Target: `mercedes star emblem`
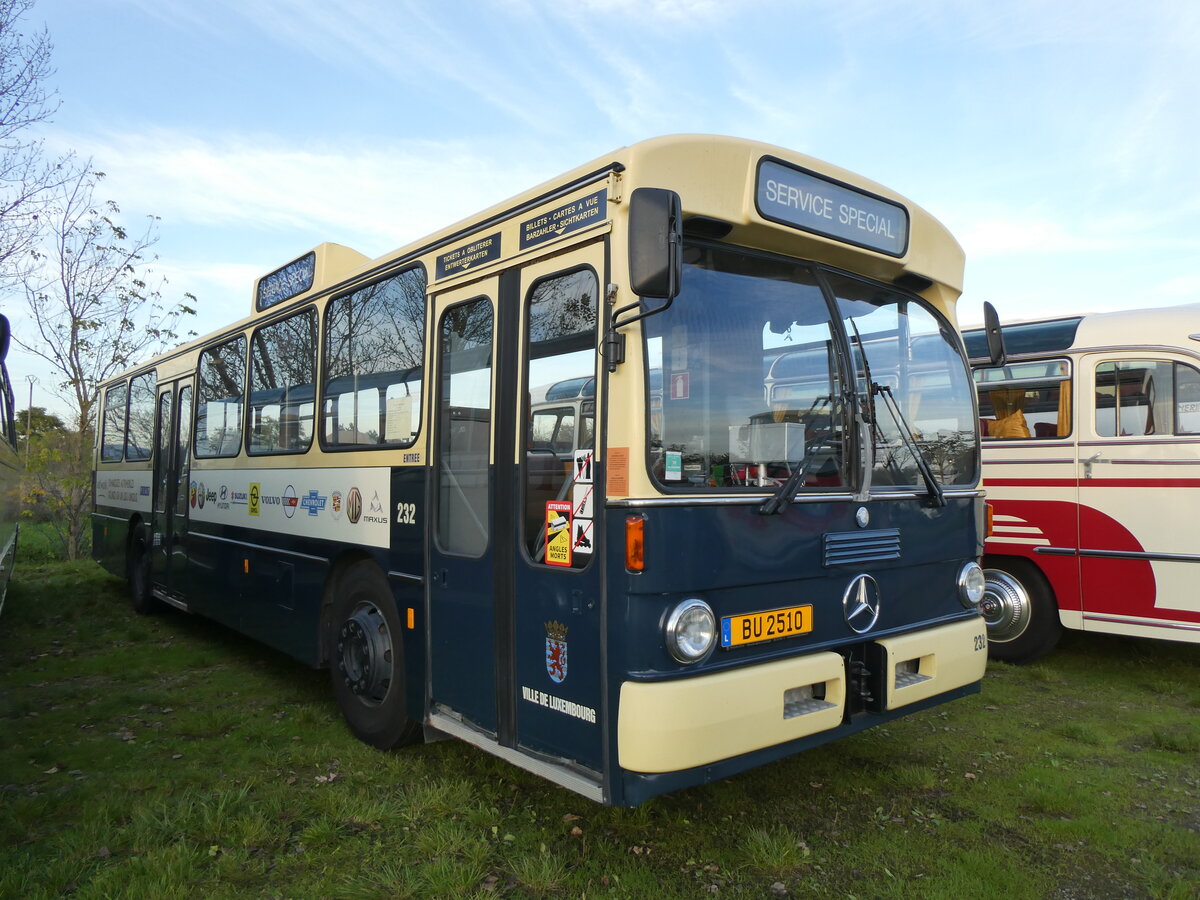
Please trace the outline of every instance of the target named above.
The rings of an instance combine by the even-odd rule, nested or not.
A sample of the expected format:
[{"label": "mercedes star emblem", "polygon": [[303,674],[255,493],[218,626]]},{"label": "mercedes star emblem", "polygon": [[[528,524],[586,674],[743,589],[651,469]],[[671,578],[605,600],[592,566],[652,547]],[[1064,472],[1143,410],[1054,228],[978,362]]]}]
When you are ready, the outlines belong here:
[{"label": "mercedes star emblem", "polygon": [[843,597],[843,608],[845,621],[854,632],[862,634],[870,630],[877,622],[880,612],[880,589],[875,579],[868,574],[860,574],[849,584]]}]

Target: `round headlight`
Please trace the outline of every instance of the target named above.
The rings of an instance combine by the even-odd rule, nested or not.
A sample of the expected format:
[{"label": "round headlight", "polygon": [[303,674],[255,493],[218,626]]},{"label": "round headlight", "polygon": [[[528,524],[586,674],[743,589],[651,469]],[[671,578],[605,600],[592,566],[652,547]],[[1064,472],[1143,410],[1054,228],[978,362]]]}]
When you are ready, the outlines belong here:
[{"label": "round headlight", "polygon": [[972,561],[964,565],[958,576],[958,588],[960,599],[964,606],[968,608],[977,608],[982,600],[985,592],[986,581],[983,570],[977,563]]},{"label": "round headlight", "polygon": [[716,620],[713,612],[706,602],[698,599],[690,599],[682,602],[673,610],[666,624],[665,635],[667,648],[674,658],[683,663],[692,663],[704,658],[713,648],[716,638]]}]

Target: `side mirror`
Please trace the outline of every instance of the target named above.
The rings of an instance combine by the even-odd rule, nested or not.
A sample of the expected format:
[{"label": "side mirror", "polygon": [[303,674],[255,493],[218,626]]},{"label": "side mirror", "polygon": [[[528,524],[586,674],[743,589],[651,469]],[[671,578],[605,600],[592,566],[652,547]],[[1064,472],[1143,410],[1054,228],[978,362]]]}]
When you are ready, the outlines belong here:
[{"label": "side mirror", "polygon": [[679,293],[682,270],[682,214],[680,196],[675,192],[657,188],[638,188],[631,193],[629,215],[629,257],[631,290],[639,297],[671,300]]},{"label": "side mirror", "polygon": [[6,316],[0,314],[0,363],[3,363],[7,356],[9,350],[11,335],[11,328],[10,323]]},{"label": "side mirror", "polygon": [[1003,366],[1007,360],[1007,355],[998,315],[993,305],[989,302],[984,302],[983,307],[985,327],[989,358],[992,366]]}]

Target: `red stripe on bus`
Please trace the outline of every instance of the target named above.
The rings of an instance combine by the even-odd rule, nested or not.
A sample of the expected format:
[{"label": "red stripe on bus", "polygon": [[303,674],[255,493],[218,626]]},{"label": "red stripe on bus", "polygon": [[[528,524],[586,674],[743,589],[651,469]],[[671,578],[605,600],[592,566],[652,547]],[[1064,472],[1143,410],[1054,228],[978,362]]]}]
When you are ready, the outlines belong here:
[{"label": "red stripe on bus", "polygon": [[1200,488],[1200,479],[1180,479],[1158,478],[1136,479],[1107,479],[1025,478],[1021,479],[1001,478],[985,478],[983,485],[985,489],[989,486],[1004,487],[1093,487],[1116,488]]}]

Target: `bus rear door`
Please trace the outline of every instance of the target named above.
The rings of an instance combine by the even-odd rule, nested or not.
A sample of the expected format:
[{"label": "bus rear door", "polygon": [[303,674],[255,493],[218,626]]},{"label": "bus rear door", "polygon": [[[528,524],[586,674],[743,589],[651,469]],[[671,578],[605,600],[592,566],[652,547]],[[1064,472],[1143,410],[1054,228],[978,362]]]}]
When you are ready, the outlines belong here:
[{"label": "bus rear door", "polygon": [[191,378],[160,385],[158,391],[153,478],[152,530],[153,538],[150,578],[158,594],[169,602],[181,602],[182,577],[187,560],[186,537],[189,505],[190,451],[190,434],[192,391]]}]

